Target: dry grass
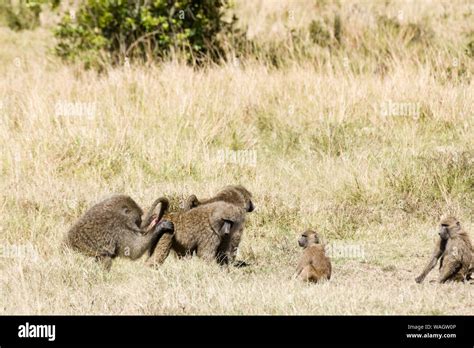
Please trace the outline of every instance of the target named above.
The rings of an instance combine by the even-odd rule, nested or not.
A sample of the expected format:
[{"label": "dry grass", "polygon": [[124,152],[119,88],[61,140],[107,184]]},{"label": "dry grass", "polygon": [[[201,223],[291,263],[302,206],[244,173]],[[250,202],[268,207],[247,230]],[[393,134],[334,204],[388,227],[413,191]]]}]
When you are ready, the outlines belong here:
[{"label": "dry grass", "polygon": [[[423,285],[414,284],[415,275],[425,264],[433,246],[435,221],[444,213],[456,214],[468,229],[473,232],[474,184],[473,60],[462,52],[474,15],[473,2],[455,5],[416,1],[376,6],[365,3],[351,3],[340,10],[343,23],[357,23],[345,37],[347,51],[316,49],[310,54],[332,56],[320,64],[300,56],[281,67],[250,59],[197,71],[176,61],[149,67],[136,66],[116,68],[103,75],[61,64],[48,54],[51,35],[43,29],[19,33],[0,28],[0,179],[0,294],[0,314],[473,314],[472,284],[433,285],[435,270]],[[240,255],[251,267],[226,269],[197,260],[178,260],[170,257],[159,271],[145,268],[141,262],[118,261],[106,275],[95,263],[76,254],[64,255],[57,249],[64,232],[90,205],[112,192],[128,193],[144,206],[163,194],[175,201],[191,193],[206,197],[228,183],[242,183],[254,193],[257,211],[250,215]],[[404,20],[434,34],[432,40],[417,48],[388,40],[393,60],[354,51],[346,67],[343,60],[360,39],[375,50],[380,43],[374,35],[369,38],[361,16],[349,16],[352,5],[368,13],[405,14]],[[329,283],[311,286],[290,279],[300,252],[296,244],[297,233],[308,227],[317,227],[332,246],[357,248],[355,257],[333,257],[334,277]],[[295,28],[306,28],[314,12],[298,2],[282,1],[274,8],[263,2],[240,2],[236,10],[263,47],[272,41],[270,26],[287,47],[284,11],[294,10]],[[248,151],[243,164],[222,163],[220,156],[220,150]],[[6,257],[7,250],[31,243],[39,258]],[[70,103],[83,106],[82,115],[57,116],[58,106]],[[389,104],[403,109],[400,115],[382,113]],[[433,44],[440,51],[417,51]],[[90,119],[84,110],[96,110]],[[256,166],[250,159],[256,150]],[[413,62],[415,57],[424,57],[425,61]],[[334,4],[323,8],[330,12]]]}]

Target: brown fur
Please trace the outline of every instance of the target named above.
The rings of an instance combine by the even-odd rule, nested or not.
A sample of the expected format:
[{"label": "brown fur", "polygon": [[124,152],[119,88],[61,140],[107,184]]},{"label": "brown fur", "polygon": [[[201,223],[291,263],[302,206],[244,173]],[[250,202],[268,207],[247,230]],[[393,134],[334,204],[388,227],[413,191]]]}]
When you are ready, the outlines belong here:
[{"label": "brown fur", "polygon": [[[169,203],[168,199],[164,197],[159,197],[161,198],[156,199],[148,210],[143,219],[140,227],[145,230],[148,231],[155,226],[157,222],[161,220],[163,216],[168,209],[169,207]],[[159,215],[154,214],[155,207],[159,204],[160,204],[160,210],[158,214]]]},{"label": "brown fur", "polygon": [[474,269],[474,249],[472,252],[471,263],[469,271],[467,275],[466,279],[469,280],[473,279]]},{"label": "brown fur", "polygon": [[474,249],[471,254],[472,254],[471,259],[471,267],[469,267],[469,271],[467,275],[466,279],[469,280],[473,279],[472,275],[474,274]]},{"label": "brown fur", "polygon": [[195,195],[191,195],[186,201],[184,205],[184,211],[186,211],[196,207],[200,205],[206,204],[218,201],[222,201],[230,203],[238,206],[244,208],[248,212],[252,212],[255,208],[252,201],[252,195],[246,188],[241,185],[230,185],[225,187],[221,190],[214,196],[210,198],[202,200],[199,200]]},{"label": "brown fur", "polygon": [[417,283],[421,283],[430,271],[434,268],[437,262],[440,258],[440,274],[438,280],[439,283],[444,283],[447,281],[464,281],[470,278],[472,271],[472,244],[468,235],[455,217],[448,217],[441,220],[439,233],[440,237],[437,243],[431,259],[420,275],[415,279]]},{"label": "brown fur", "polygon": [[94,257],[103,264],[106,269],[110,269],[113,260],[116,256],[125,257],[135,260],[144,254],[164,233],[173,231],[172,222],[152,220],[147,215],[146,219],[153,223],[153,229],[148,225],[143,225],[141,218],[143,214],[142,210],[133,199],[125,195],[115,195],[90,208],[72,227],[67,233],[65,240],[67,246],[88,256]]},{"label": "brown fur", "polygon": [[[184,211],[192,209],[198,206],[220,201],[226,202],[237,206],[244,209],[247,212],[252,212],[255,208],[252,199],[252,195],[246,188],[241,185],[230,185],[225,187],[214,196],[208,199],[200,200],[194,195],[191,195],[186,201],[184,205]],[[244,225],[242,224],[241,228],[233,233],[231,239],[225,244],[222,258],[222,263],[234,263],[239,246],[243,235]]]},{"label": "brown fur", "polygon": [[161,264],[167,257],[171,249],[175,251],[178,256],[182,257],[196,253],[198,257],[201,257],[207,260],[215,260],[222,264],[230,251],[228,245],[229,241],[234,233],[240,229],[245,219],[245,214],[244,210],[231,204],[224,202],[215,202],[202,205],[187,211],[171,213],[164,217],[173,222],[175,230],[173,238],[161,238],[157,244],[147,262],[148,265],[153,266]]},{"label": "brown fur", "polygon": [[330,260],[325,254],[325,250],[324,245],[320,244],[320,240],[318,234],[314,231],[308,230],[302,234],[298,241],[299,245],[304,248],[303,254],[300,258],[296,271],[296,277],[304,281],[314,282],[316,283],[322,280],[329,280],[331,276],[332,268]]}]

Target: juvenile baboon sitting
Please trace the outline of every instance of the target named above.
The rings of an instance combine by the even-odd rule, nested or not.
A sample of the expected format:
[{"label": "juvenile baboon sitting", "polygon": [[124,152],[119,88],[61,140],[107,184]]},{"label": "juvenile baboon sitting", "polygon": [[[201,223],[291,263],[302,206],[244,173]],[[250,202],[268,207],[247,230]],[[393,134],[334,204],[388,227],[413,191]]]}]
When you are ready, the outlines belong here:
[{"label": "juvenile baboon sitting", "polygon": [[[214,196],[207,199],[199,200],[195,195],[191,195],[185,202],[184,207],[184,211],[186,211],[202,205],[220,201],[226,202],[237,206],[244,209],[247,212],[252,212],[255,208],[252,198],[252,194],[247,189],[241,185],[228,185],[221,190]],[[236,256],[242,237],[244,228],[244,224],[242,224],[240,229],[233,233],[229,240],[225,250],[220,257],[222,263],[234,263]],[[245,265],[245,262],[240,261],[238,265]]]},{"label": "juvenile baboon sitting", "polygon": [[221,264],[223,259],[230,252],[229,247],[231,238],[233,234],[240,229],[245,219],[245,211],[237,206],[224,202],[219,201],[199,206],[188,211],[170,213],[164,217],[174,223],[174,235],[163,238],[157,243],[148,260],[147,265],[156,266],[162,263],[168,255],[172,248],[179,257],[195,254],[207,260],[215,260]]},{"label": "juvenile baboon sitting", "polygon": [[437,262],[440,258],[440,274],[438,280],[439,283],[444,283],[447,281],[464,281],[470,278],[471,274],[472,252],[472,245],[469,236],[461,226],[460,222],[454,217],[448,217],[441,220],[439,232],[439,239],[437,243],[431,259],[421,274],[415,279],[417,283],[421,283],[430,271],[434,268]]},{"label": "juvenile baboon sitting", "polygon": [[94,257],[103,264],[106,269],[110,269],[113,259],[118,256],[134,260],[140,257],[165,233],[173,233],[173,223],[161,219],[165,209],[161,209],[159,215],[155,218],[151,219],[151,213],[157,204],[167,200],[163,198],[156,200],[142,224],[143,211],[131,197],[124,195],[115,195],[90,208],[72,227],[68,232],[65,239],[65,245],[88,256]]},{"label": "juvenile baboon sitting", "polygon": [[299,246],[304,248],[304,250],[297,267],[295,276],[302,280],[312,282],[318,282],[321,280],[329,280],[331,276],[331,263],[329,258],[325,254],[325,250],[324,245],[320,244],[320,240],[316,231],[308,230],[303,233],[298,240]]}]

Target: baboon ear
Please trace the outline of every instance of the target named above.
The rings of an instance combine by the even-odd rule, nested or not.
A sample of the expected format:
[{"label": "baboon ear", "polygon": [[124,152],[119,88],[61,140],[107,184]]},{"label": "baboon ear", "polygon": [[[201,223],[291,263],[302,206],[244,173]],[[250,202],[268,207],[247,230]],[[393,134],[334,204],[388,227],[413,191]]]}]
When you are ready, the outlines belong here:
[{"label": "baboon ear", "polygon": [[459,228],[460,226],[460,222],[458,221],[457,220],[456,224]]},{"label": "baboon ear", "polygon": [[249,205],[247,211],[248,212],[253,212],[255,209],[255,207],[252,201],[250,199],[249,201]]}]

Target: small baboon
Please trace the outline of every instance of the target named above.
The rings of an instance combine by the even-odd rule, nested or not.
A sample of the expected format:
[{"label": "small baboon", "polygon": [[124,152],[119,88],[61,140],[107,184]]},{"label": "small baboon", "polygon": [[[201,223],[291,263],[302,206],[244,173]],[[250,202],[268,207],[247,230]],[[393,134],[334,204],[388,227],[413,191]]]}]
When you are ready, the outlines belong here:
[{"label": "small baboon", "polygon": [[229,203],[219,201],[199,206],[188,211],[175,212],[164,216],[165,218],[173,222],[174,228],[174,236],[165,236],[159,240],[147,261],[148,265],[155,266],[161,264],[167,257],[171,249],[175,251],[178,256],[182,257],[196,253],[198,257],[223,263],[223,259],[230,253],[229,246],[232,234],[239,230],[244,222],[245,218],[245,210]]},{"label": "small baboon", "polygon": [[325,249],[323,244],[321,244],[318,234],[315,231],[310,230],[303,232],[298,241],[299,246],[304,248],[304,250],[297,267],[295,276],[302,280],[316,283],[322,280],[329,280],[331,276],[331,263],[329,258],[325,254]]},{"label": "small baboon", "polygon": [[115,195],[90,208],[72,227],[68,232],[65,239],[65,245],[88,256],[94,257],[103,264],[105,268],[109,271],[113,259],[118,256],[125,257],[135,260],[140,257],[165,233],[173,233],[173,225],[170,221],[160,220],[165,209],[161,209],[157,218],[151,218],[151,213],[158,202],[166,203],[166,199],[157,199],[144,219],[147,224],[142,224],[143,211],[131,197],[124,195]]},{"label": "small baboon", "polygon": [[437,243],[431,259],[421,274],[414,280],[418,283],[422,282],[430,271],[434,268],[440,258],[440,274],[438,280],[439,283],[444,283],[447,281],[466,281],[470,276],[470,269],[472,261],[472,245],[469,237],[467,233],[461,226],[459,221],[454,217],[448,217],[441,220],[439,232],[440,237]]},{"label": "small baboon", "polygon": [[184,204],[184,211],[186,211],[196,207],[200,205],[206,204],[218,201],[222,201],[230,203],[238,206],[244,208],[248,212],[254,211],[255,207],[252,201],[252,195],[246,188],[241,185],[228,185],[221,190],[213,197],[208,199],[200,200],[194,195],[190,195]]},{"label": "small baboon", "polygon": [[[192,209],[198,206],[208,204],[213,202],[222,201],[235,205],[242,208],[247,212],[252,212],[255,208],[252,198],[252,194],[247,189],[241,185],[229,185],[220,190],[216,195],[211,198],[203,200],[199,200],[195,195],[191,195],[184,203],[184,211]],[[225,244],[225,252],[221,253],[220,257],[223,263],[234,263],[239,245],[243,236],[244,225],[242,225],[240,229],[234,232],[228,242],[228,246]],[[239,264],[243,265],[246,263],[242,262]]]}]

